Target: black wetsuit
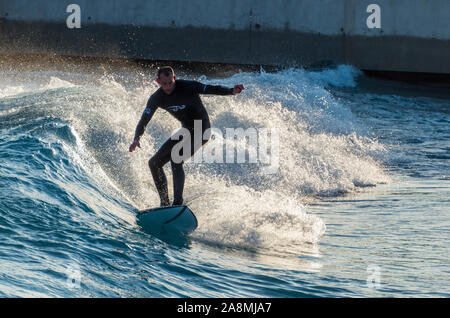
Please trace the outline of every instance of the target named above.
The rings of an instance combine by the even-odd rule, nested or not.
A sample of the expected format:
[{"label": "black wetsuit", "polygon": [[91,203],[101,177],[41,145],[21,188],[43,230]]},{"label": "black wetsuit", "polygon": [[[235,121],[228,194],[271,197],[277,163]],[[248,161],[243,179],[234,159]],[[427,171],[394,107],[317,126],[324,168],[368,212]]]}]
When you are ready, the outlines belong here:
[{"label": "black wetsuit", "polygon": [[[198,94],[232,95],[233,89],[220,86],[207,85],[194,81],[176,80],[174,91],[170,94],[166,94],[160,87],[155,93],[150,96],[143,114],[137,126],[134,139],[139,138],[143,135],[146,126],[153,116],[158,107],[167,111],[182,123],[183,127],[189,130],[191,137],[194,137],[194,120],[201,120],[202,132],[201,136],[195,135],[196,142],[192,138],[191,147],[191,152],[187,155],[186,159],[191,156],[203,145],[209,140],[209,136],[203,136],[204,132],[211,126],[207,112]],[[180,141],[169,138],[149,161],[149,166],[158,192],[160,197],[162,206],[169,205],[167,181],[163,168],[166,163],[170,161],[173,175],[174,191],[174,200],[173,205],[179,205],[183,204],[183,192],[185,177],[183,166],[183,162],[178,163],[171,158],[172,148]],[[184,155],[181,151],[180,155]]]}]

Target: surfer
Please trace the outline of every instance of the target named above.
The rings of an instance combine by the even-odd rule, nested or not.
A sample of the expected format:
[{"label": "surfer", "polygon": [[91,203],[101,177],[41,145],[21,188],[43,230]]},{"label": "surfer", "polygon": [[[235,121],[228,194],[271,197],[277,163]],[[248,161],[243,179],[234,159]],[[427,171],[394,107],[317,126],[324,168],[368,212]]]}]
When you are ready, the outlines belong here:
[{"label": "surfer", "polygon": [[[147,125],[158,108],[161,108],[167,111],[181,122],[183,128],[190,133],[182,136],[183,143],[190,135],[194,142],[190,142],[190,154],[179,153],[184,160],[172,160],[172,150],[179,141],[173,136],[165,141],[159,150],[153,155],[149,161],[149,165],[155,185],[161,200],[160,206],[170,206],[167,181],[163,167],[170,160],[173,177],[174,197],[173,205],[183,205],[183,193],[185,178],[183,166],[184,161],[190,157],[208,141],[210,136],[209,129],[211,127],[208,114],[198,94],[230,95],[235,95],[240,93],[244,89],[244,85],[235,85],[232,89],[227,87],[203,84],[196,81],[190,81],[177,79],[173,70],[169,65],[158,69],[156,81],[161,87],[151,95],[135,131],[134,139],[128,150],[132,153],[138,146],[140,149],[140,139],[144,132]],[[201,135],[199,136],[194,134],[194,121],[201,121]]]}]

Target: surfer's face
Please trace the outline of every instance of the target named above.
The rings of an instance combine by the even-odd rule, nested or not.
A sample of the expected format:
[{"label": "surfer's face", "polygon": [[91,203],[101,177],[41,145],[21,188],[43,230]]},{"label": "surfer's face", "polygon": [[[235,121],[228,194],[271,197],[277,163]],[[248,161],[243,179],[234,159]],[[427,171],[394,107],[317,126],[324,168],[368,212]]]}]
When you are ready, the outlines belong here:
[{"label": "surfer's face", "polygon": [[161,74],[159,79],[156,80],[166,94],[171,94],[175,88],[175,84],[176,76],[171,74],[172,75],[167,76],[163,74]]}]

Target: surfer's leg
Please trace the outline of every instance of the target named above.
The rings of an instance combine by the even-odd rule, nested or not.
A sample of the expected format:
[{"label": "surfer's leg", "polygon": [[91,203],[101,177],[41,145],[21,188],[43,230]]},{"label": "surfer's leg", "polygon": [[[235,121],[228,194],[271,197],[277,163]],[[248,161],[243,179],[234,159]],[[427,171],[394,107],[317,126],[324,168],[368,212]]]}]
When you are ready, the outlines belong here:
[{"label": "surfer's leg", "polygon": [[[185,174],[183,166],[184,160],[179,163],[179,157],[176,163],[171,157],[171,164],[173,179],[173,190],[174,196],[173,205],[183,205],[183,192],[185,180]],[[178,155],[183,158],[184,156],[184,146],[179,151]],[[185,135],[181,135],[179,143],[184,141]],[[189,130],[190,135],[191,139],[193,135],[193,130]]]},{"label": "surfer's leg", "polygon": [[[182,205],[184,201],[183,198],[183,194],[185,179],[185,174],[183,166],[184,160],[180,163],[176,163],[171,159],[171,164],[173,177],[174,193],[174,198],[173,205]],[[191,152],[189,157],[193,156],[195,152],[203,146],[209,140],[210,136],[209,134],[207,140],[203,140],[197,143],[191,142]],[[191,136],[194,136],[194,131],[190,130]],[[180,155],[183,156],[183,151],[181,148]]]},{"label": "surfer's leg", "polygon": [[185,175],[183,167],[183,163],[178,163],[178,164],[172,161],[171,162],[172,172],[173,176],[174,198],[173,205],[182,205],[183,203],[183,192],[185,179]]},{"label": "surfer's leg", "polygon": [[163,167],[166,163],[170,161],[171,150],[175,143],[175,140],[168,139],[161,147],[158,151],[149,161],[149,165],[155,184],[157,190],[160,197],[161,202],[161,206],[166,206],[170,205],[168,190],[167,179],[163,169]]}]

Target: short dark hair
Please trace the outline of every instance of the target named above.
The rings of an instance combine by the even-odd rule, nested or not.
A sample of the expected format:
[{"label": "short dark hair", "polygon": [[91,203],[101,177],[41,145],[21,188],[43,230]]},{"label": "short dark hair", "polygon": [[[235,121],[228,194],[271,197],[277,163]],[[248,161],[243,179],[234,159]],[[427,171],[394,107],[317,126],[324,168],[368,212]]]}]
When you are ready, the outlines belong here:
[{"label": "short dark hair", "polygon": [[157,78],[160,79],[160,75],[163,74],[166,76],[169,76],[174,75],[174,71],[173,71],[172,67],[168,66],[162,66],[164,67],[160,67],[157,72]]}]

